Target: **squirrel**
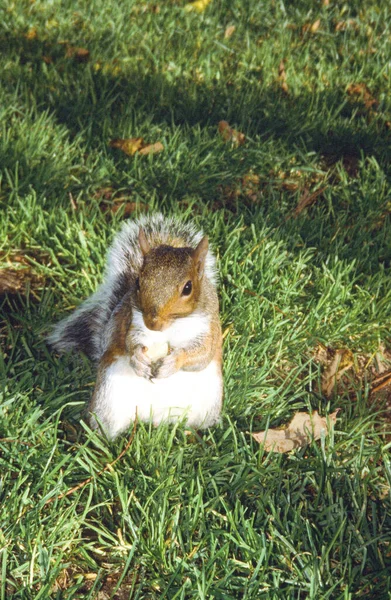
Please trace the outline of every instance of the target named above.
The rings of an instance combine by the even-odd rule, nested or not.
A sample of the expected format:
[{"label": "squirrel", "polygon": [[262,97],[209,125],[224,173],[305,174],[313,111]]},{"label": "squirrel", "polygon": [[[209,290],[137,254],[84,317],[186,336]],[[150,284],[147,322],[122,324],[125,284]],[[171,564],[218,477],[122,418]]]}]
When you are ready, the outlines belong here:
[{"label": "squirrel", "polygon": [[222,339],[216,283],[216,260],[209,247],[208,238],[200,231],[176,218],[168,218],[159,213],[124,224],[109,249],[104,280],[95,293],[78,307],[72,314],[55,325],[47,341],[59,352],[81,351],[98,364],[96,385],[88,406],[89,422],[92,428],[101,428],[111,440],[126,430],[136,418],[158,425],[162,422],[174,422],[184,418],[189,426],[206,429],[219,421],[222,404]]}]

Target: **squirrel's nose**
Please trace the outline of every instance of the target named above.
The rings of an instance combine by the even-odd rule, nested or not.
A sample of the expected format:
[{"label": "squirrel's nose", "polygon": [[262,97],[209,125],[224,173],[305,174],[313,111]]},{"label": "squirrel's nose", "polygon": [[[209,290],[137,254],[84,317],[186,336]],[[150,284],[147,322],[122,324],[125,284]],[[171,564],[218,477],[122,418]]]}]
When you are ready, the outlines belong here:
[{"label": "squirrel's nose", "polygon": [[164,323],[162,319],[161,319],[157,316],[152,315],[148,315],[148,316],[144,315],[144,321],[147,328],[156,331],[162,331],[164,328]]}]

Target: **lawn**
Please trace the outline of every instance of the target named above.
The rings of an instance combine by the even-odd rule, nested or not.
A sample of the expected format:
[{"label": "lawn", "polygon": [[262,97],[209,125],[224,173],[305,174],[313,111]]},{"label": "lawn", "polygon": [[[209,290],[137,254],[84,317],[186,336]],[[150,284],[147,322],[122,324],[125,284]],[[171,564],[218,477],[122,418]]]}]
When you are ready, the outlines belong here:
[{"label": "lawn", "polygon": [[[92,0],[88,2],[28,0],[4,0],[0,12],[0,292],[0,341],[0,600],[11,599],[282,599],[346,600],[391,597],[391,191],[391,11],[387,0],[263,0],[201,0],[190,6],[183,0]],[[123,220],[156,210],[186,218],[206,231],[219,260],[221,316],[224,335],[224,406],[221,424],[203,433],[187,433],[183,424],[154,428],[141,422],[113,443],[90,431],[81,416],[94,385],[94,368],[84,356],[56,356],[44,342],[50,327],[96,289],[102,277],[106,250]],[[339,407],[337,422],[327,435],[289,453],[266,452],[250,433],[285,425],[299,410],[329,415]],[[126,154],[118,139],[141,138],[158,152]]]}]

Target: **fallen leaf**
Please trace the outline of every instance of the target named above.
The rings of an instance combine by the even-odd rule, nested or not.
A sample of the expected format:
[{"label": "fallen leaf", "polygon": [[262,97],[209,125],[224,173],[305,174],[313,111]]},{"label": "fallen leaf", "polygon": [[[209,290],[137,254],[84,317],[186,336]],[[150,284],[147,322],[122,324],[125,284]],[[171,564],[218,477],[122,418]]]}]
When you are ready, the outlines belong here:
[{"label": "fallen leaf", "polygon": [[37,39],[38,35],[36,27],[31,27],[25,35],[25,38],[30,41],[33,40]]},{"label": "fallen leaf", "polygon": [[310,28],[310,32],[314,34],[315,33],[316,33],[319,28],[321,21],[321,19],[317,19],[311,26]]},{"label": "fallen leaf", "polygon": [[121,138],[117,138],[110,141],[109,145],[110,147],[122,150],[124,153],[130,156],[134,155],[139,150],[144,147],[144,139],[141,137],[137,137],[133,138],[127,138],[125,139]]},{"label": "fallen leaf", "polygon": [[138,153],[142,155],[158,153],[164,150],[164,146],[161,142],[157,142],[152,144],[148,144],[144,146],[138,150]]},{"label": "fallen leaf", "polygon": [[284,60],[281,60],[278,69],[278,78],[280,82],[281,88],[282,89],[284,93],[288,94],[289,90],[289,88],[287,82],[287,77],[285,68],[285,64]]},{"label": "fallen leaf", "polygon": [[231,128],[228,122],[222,119],[218,124],[218,130],[221,136],[225,142],[232,142],[233,145],[239,146],[245,144],[245,135],[241,132],[235,129]]},{"label": "fallen leaf", "polygon": [[227,27],[224,34],[224,39],[226,39],[230,38],[236,29],[236,27],[235,25],[231,25]]},{"label": "fallen leaf", "polygon": [[321,417],[316,410],[310,415],[304,412],[298,412],[286,428],[282,429],[270,429],[266,431],[257,432],[252,434],[255,440],[261,444],[263,444],[266,451],[272,451],[282,453],[288,452],[296,448],[299,448],[309,443],[313,440],[319,440],[323,431],[327,434],[331,425],[336,423],[336,419],[340,409],[338,409],[326,417]]},{"label": "fallen leaf", "polygon": [[241,192],[246,198],[254,202],[259,200],[260,194],[260,177],[252,172],[248,172],[250,173],[245,174],[240,182]]},{"label": "fallen leaf", "polygon": [[109,187],[98,188],[92,196],[94,200],[98,201],[99,206],[104,213],[110,213],[115,214],[120,210],[122,210],[122,216],[127,217],[136,211],[148,211],[148,205],[138,201],[132,201],[132,195],[133,191],[131,188],[128,190],[116,190],[112,187]]},{"label": "fallen leaf", "polygon": [[386,387],[391,386],[391,372],[389,372],[379,377],[373,381],[373,384],[371,390],[371,394],[376,393],[385,388]]},{"label": "fallen leaf", "polygon": [[293,216],[296,217],[300,215],[303,210],[313,204],[318,197],[325,191],[326,187],[323,187],[318,189],[311,193],[307,188],[304,190],[294,211]]},{"label": "fallen leaf", "polygon": [[356,98],[362,101],[366,109],[370,111],[378,106],[378,101],[374,97],[365,83],[360,83],[358,84],[350,84],[347,89],[347,93],[354,98]]},{"label": "fallen leaf", "polygon": [[379,349],[376,353],[374,357],[374,365],[375,371],[374,371],[376,375],[382,375],[391,369],[391,352],[382,344],[380,344]]},{"label": "fallen leaf", "polygon": [[340,31],[344,31],[349,28],[356,30],[360,29],[357,23],[354,19],[349,19],[346,21],[341,21],[337,22],[335,26],[335,30],[336,32]]},{"label": "fallen leaf", "polygon": [[110,206],[106,206],[106,212],[110,211],[111,213],[116,214],[121,208],[123,212],[123,217],[128,217],[133,213],[138,210],[143,211],[148,211],[148,205],[138,202],[125,202],[120,200],[120,198],[115,200],[114,204]]},{"label": "fallen leaf", "polygon": [[207,7],[211,2],[213,0],[196,0],[196,1],[186,4],[184,8],[186,12],[195,12],[202,13]]},{"label": "fallen leaf", "polygon": [[6,269],[0,269],[0,295],[7,293],[14,294],[19,292],[24,286],[26,273],[22,270]]},{"label": "fallen leaf", "polygon": [[15,269],[11,268],[0,269],[0,296],[7,294],[12,295],[25,292],[28,285],[36,287],[43,283],[43,278],[32,272],[30,268]]},{"label": "fallen leaf", "polygon": [[322,392],[328,397],[331,395],[337,383],[343,374],[353,366],[353,353],[348,349],[338,349],[335,350],[331,360],[327,367],[324,371],[322,377]]},{"label": "fallen leaf", "polygon": [[81,63],[85,63],[89,61],[90,57],[90,53],[87,49],[79,47],[75,47],[68,45],[67,44],[66,53],[66,58],[71,58],[77,62]]},{"label": "fallen leaf", "polygon": [[109,186],[107,187],[103,187],[96,190],[93,195],[93,198],[98,200],[107,201],[113,199],[117,191],[113,188],[113,187]]},{"label": "fallen leaf", "polygon": [[317,19],[314,23],[307,23],[302,26],[302,34],[309,32],[310,33],[315,34],[319,28],[319,27],[321,23],[321,19]]}]

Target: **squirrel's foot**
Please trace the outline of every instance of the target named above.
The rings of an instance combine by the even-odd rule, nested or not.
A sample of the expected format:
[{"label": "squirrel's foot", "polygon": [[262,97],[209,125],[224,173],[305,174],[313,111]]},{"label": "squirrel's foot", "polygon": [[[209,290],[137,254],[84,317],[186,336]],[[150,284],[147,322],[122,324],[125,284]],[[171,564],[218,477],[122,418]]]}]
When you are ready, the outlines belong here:
[{"label": "squirrel's foot", "polygon": [[153,377],[158,379],[161,378],[166,378],[174,374],[179,370],[178,359],[178,354],[174,352],[170,354],[156,362],[153,366]]},{"label": "squirrel's foot", "polygon": [[152,376],[152,372],[151,370],[152,364],[150,359],[145,353],[145,348],[141,345],[136,347],[132,356],[130,360],[130,363],[135,372],[136,376],[143,377],[149,380]]}]

